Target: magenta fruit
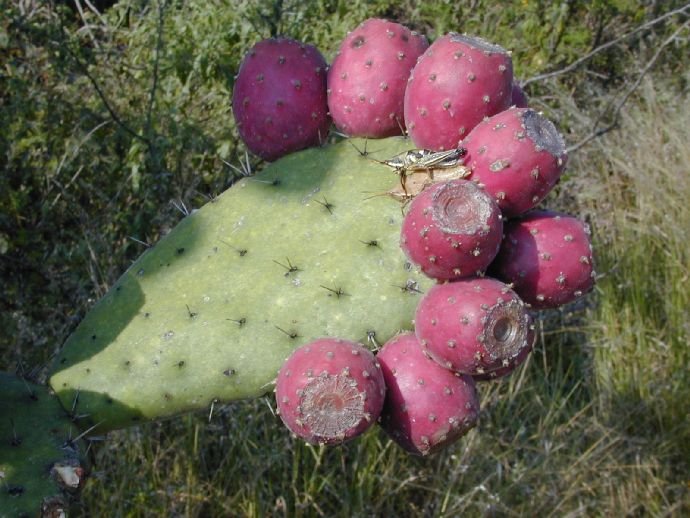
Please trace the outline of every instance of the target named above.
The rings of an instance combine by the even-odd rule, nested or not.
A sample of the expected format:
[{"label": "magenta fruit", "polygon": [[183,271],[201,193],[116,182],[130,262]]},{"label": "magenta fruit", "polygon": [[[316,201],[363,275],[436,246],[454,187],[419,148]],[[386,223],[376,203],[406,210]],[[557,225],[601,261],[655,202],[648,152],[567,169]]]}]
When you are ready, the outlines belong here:
[{"label": "magenta fruit", "polygon": [[403,222],[401,234],[401,247],[411,261],[419,265],[425,274],[436,279],[449,279],[470,276],[483,272],[495,257],[500,247],[503,228],[501,212],[491,197],[470,181],[462,180],[453,180],[432,185],[415,197]]},{"label": "magenta fruit", "polygon": [[392,439],[409,452],[419,455],[426,455],[437,451],[453,443],[475,426],[479,415],[479,401],[473,379],[468,376],[455,374],[437,364],[426,356],[413,333],[404,333],[395,337],[385,344],[376,357],[381,365],[387,388],[387,396],[379,423]]},{"label": "magenta fruit", "polygon": [[281,368],[276,381],[276,397],[279,414],[286,426],[296,435],[313,444],[328,444],[344,442],[361,434],[375,422],[381,411],[385,396],[385,385],[379,363],[371,352],[358,343],[334,338],[322,338],[301,347],[294,351]]},{"label": "magenta fruit", "polygon": [[534,338],[533,328],[526,306],[508,286],[497,280],[486,278],[465,279],[433,286],[420,301],[415,316],[416,336],[429,355],[442,366],[453,371],[471,375],[483,375],[511,365],[524,349],[532,346]]},{"label": "magenta fruit", "polygon": [[380,19],[368,19],[345,37],[328,73],[328,106],[335,125],[342,132],[351,136],[378,138],[401,134],[404,128],[403,100],[408,78],[418,58],[428,46],[426,38],[399,24]]},{"label": "magenta fruit", "polygon": [[257,43],[243,59],[234,88],[232,101],[233,111],[240,135],[250,150],[265,159],[271,161],[289,153],[325,142],[330,124],[328,113],[326,91],[326,73],[327,65],[323,57],[315,47],[287,38],[271,38]]},{"label": "magenta fruit", "polygon": [[512,87],[511,98],[511,105],[520,108],[528,108],[528,99],[524,91],[517,82],[514,82]]},{"label": "magenta fruit", "polygon": [[554,308],[572,301],[592,289],[594,282],[593,273],[592,250],[589,227],[574,217],[550,211],[534,211],[519,220],[515,220],[506,225],[505,236],[501,249],[491,269],[498,278],[513,284],[514,289],[524,301],[537,309]]},{"label": "magenta fruit", "polygon": [[418,147],[435,150],[445,150],[459,147],[460,141],[484,118],[504,110],[510,106],[513,77],[512,61],[508,52],[501,47],[477,37],[450,33],[435,41],[420,58],[412,73],[405,95],[404,105],[405,121],[412,140]]},{"label": "magenta fruit", "polygon": [[505,217],[515,216],[525,212],[537,205],[550,191],[558,181],[567,161],[567,151],[562,137],[551,121],[532,109],[520,108],[511,108],[484,121],[475,128],[462,143],[468,149],[465,163],[471,170],[470,179],[481,185],[496,199]]}]

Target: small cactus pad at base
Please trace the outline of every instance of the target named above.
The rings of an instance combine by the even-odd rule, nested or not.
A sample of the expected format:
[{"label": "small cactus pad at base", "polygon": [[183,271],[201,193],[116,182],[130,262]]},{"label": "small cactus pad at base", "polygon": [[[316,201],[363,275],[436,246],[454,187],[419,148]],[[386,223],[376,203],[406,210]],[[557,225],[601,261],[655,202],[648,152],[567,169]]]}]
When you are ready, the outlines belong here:
[{"label": "small cactus pad at base", "polygon": [[79,432],[57,399],[49,393],[46,387],[31,384],[12,374],[0,373],[0,470],[0,517],[5,518],[64,516],[71,498],[77,494],[83,485],[85,474],[84,464],[78,452],[81,442],[77,439]]},{"label": "small cactus pad at base", "polygon": [[412,147],[411,141],[398,137],[369,143],[369,156],[356,150],[365,148],[364,141],[345,141],[322,149],[310,149],[284,157],[253,177],[247,177],[191,215],[133,264],[81,323],[57,356],[50,383],[67,407],[79,390],[78,412],[99,425],[97,434],[145,419],[158,419],[192,410],[208,408],[213,403],[256,397],[269,391],[279,369],[292,350],[319,337],[341,337],[370,344],[383,343],[401,329],[409,329],[419,298],[433,283],[407,263],[398,243],[402,214],[400,202],[384,194],[401,182],[393,169],[378,163]]}]

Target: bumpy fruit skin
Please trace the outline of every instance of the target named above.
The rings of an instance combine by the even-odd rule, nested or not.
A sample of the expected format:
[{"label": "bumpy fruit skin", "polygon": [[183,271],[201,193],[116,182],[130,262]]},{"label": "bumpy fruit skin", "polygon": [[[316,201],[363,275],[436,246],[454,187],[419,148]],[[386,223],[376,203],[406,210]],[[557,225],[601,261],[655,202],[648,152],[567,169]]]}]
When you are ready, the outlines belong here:
[{"label": "bumpy fruit skin", "polygon": [[450,33],[435,41],[420,58],[412,73],[405,94],[404,105],[405,123],[412,139],[417,147],[436,150],[445,150],[459,147],[460,141],[485,117],[493,115],[510,107],[513,78],[512,61],[508,52],[500,46],[492,44],[480,38]]},{"label": "bumpy fruit skin", "polygon": [[418,58],[428,46],[426,38],[399,24],[381,19],[368,19],[348,35],[341,45],[328,73],[328,106],[335,125],[343,133],[353,136],[380,138],[401,134],[404,127],[403,100],[408,78]]},{"label": "bumpy fruit skin", "polygon": [[510,217],[524,213],[537,205],[548,194],[558,181],[567,161],[567,151],[562,137],[551,121],[532,109],[520,108],[511,108],[480,123],[467,137],[462,144],[467,150],[465,165],[471,169],[470,179],[479,183],[495,198],[504,215]]},{"label": "bumpy fruit skin", "polygon": [[479,401],[474,381],[470,376],[454,374],[427,357],[413,333],[403,333],[388,341],[377,355],[387,387],[386,401],[379,423],[392,439],[409,452],[419,455],[428,455],[448,446],[464,435],[477,424],[479,413]]},{"label": "bumpy fruit skin", "polygon": [[472,378],[476,381],[491,381],[508,376],[518,367],[524,363],[532,350],[532,344],[528,347],[525,347],[515,358],[509,361],[508,365],[487,373],[473,375]]},{"label": "bumpy fruit skin", "polygon": [[250,150],[265,159],[271,161],[289,153],[325,142],[330,124],[328,113],[326,93],[326,75],[327,65],[324,58],[316,48],[288,38],[271,38],[257,43],[249,52],[242,61],[234,88],[232,101],[233,111],[240,135]]},{"label": "bumpy fruit skin", "polygon": [[276,382],[276,398],[280,417],[292,432],[311,444],[332,444],[347,441],[363,433],[378,419],[385,399],[385,384],[379,363],[371,352],[360,344],[346,340],[331,338],[322,338],[296,349],[280,369]]},{"label": "bumpy fruit skin", "polygon": [[492,198],[472,182],[464,180],[454,180],[433,185],[415,197],[403,222],[401,233],[401,247],[412,262],[419,265],[423,272],[430,277],[443,280],[471,276],[481,273],[487,268],[498,252],[501,243],[503,227],[501,212]]},{"label": "bumpy fruit skin", "polygon": [[591,290],[594,284],[594,276],[589,226],[574,217],[551,211],[533,211],[521,219],[512,221],[506,225],[505,236],[500,252],[491,268],[494,275],[503,280],[514,285],[514,289],[524,301],[536,309],[554,308],[572,301]]},{"label": "bumpy fruit skin", "polygon": [[516,81],[512,86],[511,99],[511,105],[520,108],[528,108],[528,99],[524,91]]},{"label": "bumpy fruit skin", "polygon": [[485,278],[464,279],[432,287],[419,302],[415,317],[416,336],[429,355],[442,366],[453,371],[471,375],[482,375],[509,366],[523,350],[532,346],[534,337],[530,316],[524,303],[508,286],[495,279]]}]

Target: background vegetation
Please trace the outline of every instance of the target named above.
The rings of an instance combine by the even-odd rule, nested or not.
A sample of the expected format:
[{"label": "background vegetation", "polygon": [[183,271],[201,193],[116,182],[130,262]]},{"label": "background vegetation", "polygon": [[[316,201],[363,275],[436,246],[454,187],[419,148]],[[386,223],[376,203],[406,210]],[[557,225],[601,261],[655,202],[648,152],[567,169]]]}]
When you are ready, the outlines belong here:
[{"label": "background vegetation", "polygon": [[[272,34],[285,34],[317,45],[330,61],[345,33],[370,16],[388,17],[435,38],[450,30],[478,34],[513,50],[516,75],[524,80],[532,104],[557,122],[572,148],[569,172],[545,205],[583,216],[593,225],[599,276],[596,291],[583,302],[540,316],[538,347],[525,366],[508,380],[482,386],[482,424],[455,447],[428,460],[406,456],[377,429],[358,441],[333,449],[304,446],[293,440],[273,415],[271,398],[216,408],[212,415],[195,415],[118,432],[91,449],[97,470],[76,516],[677,516],[690,515],[690,381],[688,269],[690,265],[688,46],[690,7],[682,2],[609,0],[552,2],[523,0],[511,2],[429,0],[425,2],[377,0],[243,1],[124,0],[108,10],[96,11],[86,1],[58,4],[29,0],[0,0],[0,285],[0,368],[42,380],[49,360],[89,308],[140,253],[181,218],[178,208],[189,211],[233,183],[234,169],[247,158],[235,130],[229,103],[240,59],[252,44]],[[540,78],[588,55],[601,48],[573,71]],[[253,169],[262,166],[249,156]]]}]

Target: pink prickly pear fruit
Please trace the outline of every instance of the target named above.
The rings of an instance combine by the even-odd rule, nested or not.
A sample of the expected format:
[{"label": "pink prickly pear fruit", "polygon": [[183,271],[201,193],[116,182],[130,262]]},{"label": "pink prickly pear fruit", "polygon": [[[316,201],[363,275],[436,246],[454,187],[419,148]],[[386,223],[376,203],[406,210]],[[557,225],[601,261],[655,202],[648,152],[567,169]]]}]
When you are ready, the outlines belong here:
[{"label": "pink prickly pear fruit", "polygon": [[520,108],[528,108],[528,99],[524,91],[517,82],[514,82],[512,87],[511,98],[511,105]]},{"label": "pink prickly pear fruit", "polygon": [[519,219],[506,224],[505,235],[501,249],[491,269],[498,278],[513,285],[515,290],[524,301],[536,309],[554,308],[572,301],[591,290],[594,284],[594,277],[590,231],[588,226],[576,218],[568,215],[550,211],[534,211]]},{"label": "pink prickly pear fruit", "polygon": [[382,369],[387,388],[387,395],[379,423],[392,439],[409,452],[419,455],[428,455],[446,447],[464,435],[477,424],[479,413],[479,402],[474,381],[471,377],[454,373],[445,369],[427,357],[413,333],[402,333],[385,344],[377,356]]},{"label": "pink prickly pear fruit", "polygon": [[519,366],[524,363],[532,350],[532,345],[521,350],[519,354],[512,360],[510,360],[508,365],[488,373],[472,375],[472,378],[476,381],[491,381],[508,376]]},{"label": "pink prickly pear fruit", "polygon": [[534,110],[527,108],[511,108],[480,123],[467,137],[462,144],[468,149],[465,164],[471,171],[470,179],[482,185],[497,201],[505,217],[516,216],[525,212],[537,205],[548,194],[558,181],[567,161],[567,151],[562,137],[552,122]]},{"label": "pink prickly pear fruit", "polygon": [[525,305],[510,287],[495,279],[485,277],[460,280],[433,286],[420,301],[416,311],[415,320],[416,336],[424,348],[434,360],[447,369],[469,375],[483,375],[511,365],[523,350],[532,346],[535,337],[530,316]]},{"label": "pink prickly pear fruit", "polygon": [[379,363],[371,352],[359,343],[334,338],[322,338],[301,347],[294,351],[281,368],[276,381],[276,397],[279,415],[284,423],[293,433],[312,444],[326,444],[341,443],[362,434],[378,419],[385,399],[385,384]]},{"label": "pink prickly pear fruit", "polygon": [[233,111],[240,135],[250,150],[265,159],[271,161],[292,152],[319,144],[326,139],[330,123],[327,106],[326,85],[327,64],[318,50],[314,47],[289,38],[271,38],[257,43],[244,58],[241,64],[234,88],[232,101]]},{"label": "pink prickly pear fruit", "polygon": [[412,140],[418,147],[440,151],[459,147],[460,141],[485,117],[493,115],[510,107],[513,78],[512,59],[507,51],[501,47],[477,37],[450,33],[436,40],[420,58],[412,73],[405,93],[404,106],[405,122]]},{"label": "pink prickly pear fruit", "polygon": [[492,198],[472,182],[460,179],[433,184],[415,197],[403,222],[401,233],[401,247],[411,261],[420,266],[421,270],[430,277],[442,280],[471,276],[481,273],[487,268],[497,254],[501,244],[503,227],[501,212]]},{"label": "pink prickly pear fruit", "polygon": [[328,73],[328,106],[335,125],[342,132],[351,136],[378,138],[402,134],[404,126],[403,100],[408,78],[418,58],[428,46],[426,38],[399,24],[380,19],[368,19],[349,34],[342,43]]}]

